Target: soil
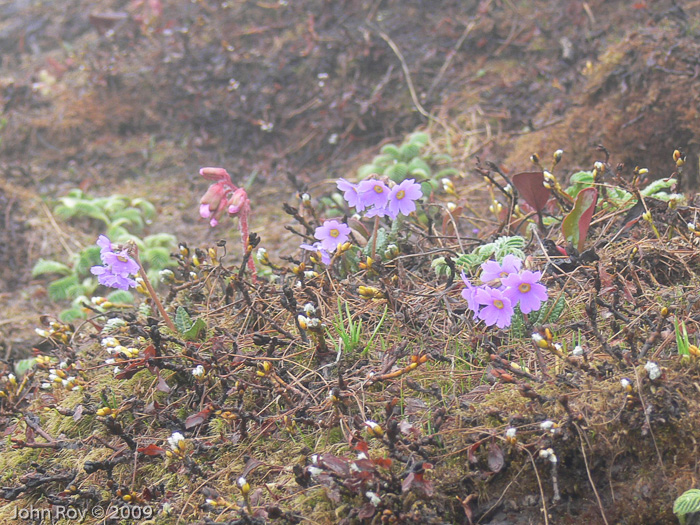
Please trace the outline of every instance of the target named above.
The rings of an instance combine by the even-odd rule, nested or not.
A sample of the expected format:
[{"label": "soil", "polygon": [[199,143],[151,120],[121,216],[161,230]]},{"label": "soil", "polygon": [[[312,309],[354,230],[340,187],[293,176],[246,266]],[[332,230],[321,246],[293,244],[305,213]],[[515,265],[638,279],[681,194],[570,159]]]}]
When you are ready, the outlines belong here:
[{"label": "soil", "polygon": [[[283,201],[299,206],[301,193],[309,192],[315,199],[332,192],[336,178],[357,179],[356,170],[389,142],[399,143],[416,128],[430,131],[432,150],[448,152],[459,172],[454,184],[473,186],[472,206],[487,207],[489,195],[474,169],[476,158],[492,161],[507,174],[528,169],[533,152],[548,160],[555,149],[565,150],[559,173],[571,174],[601,158],[600,144],[611,153],[611,163],[650,168],[650,180],[671,175],[673,149],[682,148],[687,158],[682,190],[698,191],[700,96],[700,1],[610,1],[498,0],[429,2],[414,0],[187,1],[66,0],[61,2],[0,1],[0,171],[0,355],[7,363],[32,354],[40,314],[55,314],[59,307],[46,298],[46,279],[31,279],[31,268],[38,258],[64,258],[93,242],[98,232],[92,224],[57,221],[51,212],[56,199],[75,187],[99,197],[116,193],[151,199],[159,211],[150,233],[166,231],[193,246],[211,245],[223,237],[238,247],[238,232],[223,225],[212,230],[197,214],[199,198],[210,184],[197,174],[201,166],[225,166],[252,201],[251,229],[275,259],[294,251],[299,243],[284,227],[293,221],[280,209]],[[497,482],[479,498],[498,513],[482,513],[483,523],[538,523],[542,519],[536,498],[500,502],[505,485]],[[675,494],[664,473],[648,470],[627,480],[634,485],[617,515],[619,523],[670,523],[668,510],[655,521],[631,503],[665,487]],[[622,484],[639,459],[632,454],[568,465],[585,486],[587,469],[610,472],[610,486]],[[560,523],[600,522],[599,505],[611,510],[617,503],[605,493],[602,502],[576,502],[569,518],[559,510]],[[678,404],[669,385],[657,402],[667,411]],[[618,428],[610,440],[625,440]],[[580,488],[564,480],[573,495]],[[698,394],[680,389],[683,399]]]}]

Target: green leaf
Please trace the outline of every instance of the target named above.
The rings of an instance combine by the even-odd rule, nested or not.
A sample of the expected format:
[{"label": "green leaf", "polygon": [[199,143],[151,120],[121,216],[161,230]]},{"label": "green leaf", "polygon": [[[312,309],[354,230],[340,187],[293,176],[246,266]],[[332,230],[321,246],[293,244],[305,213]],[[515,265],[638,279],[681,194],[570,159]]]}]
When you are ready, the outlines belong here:
[{"label": "green leaf", "polygon": [[69,323],[73,322],[77,320],[84,319],[86,315],[81,308],[73,307],[60,311],[59,318],[62,322]]},{"label": "green leaf", "polygon": [[168,249],[161,247],[153,247],[145,250],[142,255],[143,260],[149,268],[161,270],[168,266],[171,262],[170,253]]},{"label": "green leaf", "polygon": [[387,156],[387,155],[391,157],[395,160],[399,160],[400,156],[400,150],[396,145],[392,144],[386,144],[380,150],[383,156]]},{"label": "green leaf", "polygon": [[130,226],[139,230],[143,228],[144,224],[141,214],[140,210],[137,208],[127,208],[112,215],[112,221],[115,222],[119,220],[126,220]]},{"label": "green leaf", "polygon": [[408,173],[408,167],[404,162],[399,162],[389,167],[385,172],[385,175],[389,177],[393,181],[399,183],[403,181]]},{"label": "green leaf", "polygon": [[400,159],[404,162],[408,162],[419,155],[420,151],[420,145],[413,143],[408,143],[401,146],[400,150]]},{"label": "green leaf", "polygon": [[31,274],[33,278],[41,275],[52,274],[67,275],[72,272],[71,268],[64,264],[56,261],[41,259],[34,265]]},{"label": "green leaf", "polygon": [[14,372],[17,377],[21,377],[22,376],[35,367],[36,363],[36,358],[31,358],[23,359],[15,362],[14,367]]},{"label": "green leaf", "polygon": [[415,175],[424,178],[430,177],[431,171],[430,166],[423,159],[419,157],[415,157],[409,162],[408,167],[408,171],[411,175]]},{"label": "green leaf", "polygon": [[191,327],[182,334],[184,339],[192,341],[198,339],[203,332],[206,333],[207,326],[203,319],[199,318],[191,325]]},{"label": "green leaf", "polygon": [[455,168],[446,168],[441,170],[436,174],[436,178],[442,179],[443,178],[447,178],[457,176],[459,176],[460,172]]},{"label": "green leaf", "polygon": [[126,290],[115,290],[107,295],[107,299],[112,303],[125,304],[133,304],[134,300],[134,297],[132,293]]},{"label": "green leaf", "polygon": [[111,222],[108,217],[101,209],[91,202],[87,201],[78,201],[75,206],[75,212],[74,216],[79,217],[87,217],[102,221],[107,225]]},{"label": "green leaf", "polygon": [[675,500],[673,508],[673,513],[677,515],[682,524],[685,523],[685,519],[686,515],[691,513],[700,512],[700,489],[690,489],[685,492]]},{"label": "green leaf", "polygon": [[128,203],[126,197],[121,196],[117,195],[113,195],[104,199],[98,199],[94,200],[95,204],[101,206],[105,213],[112,217],[126,208]]},{"label": "green leaf", "polygon": [[130,234],[129,234],[128,230],[119,224],[109,224],[106,234],[109,239],[116,243],[123,242],[122,239],[128,238]]},{"label": "green leaf", "polygon": [[175,247],[177,243],[177,239],[174,235],[167,233],[157,233],[159,234],[150,235],[144,238],[143,241],[147,248],[156,247],[161,247],[171,249]]},{"label": "green leaf", "polygon": [[178,331],[182,334],[186,333],[193,325],[191,318],[187,311],[182,307],[178,305],[175,318],[174,323]]},{"label": "green leaf", "polygon": [[387,166],[395,162],[397,160],[393,156],[389,155],[378,155],[373,158],[372,164],[378,167],[382,170]]},{"label": "green leaf", "polygon": [[598,190],[595,188],[585,188],[579,192],[573,208],[565,218],[562,223],[562,231],[565,239],[573,245],[581,253],[583,249],[590,224],[594,213],[598,195]]},{"label": "green leaf", "polygon": [[422,132],[414,132],[409,136],[408,141],[421,147],[427,145],[430,139],[428,133]]},{"label": "green leaf", "polygon": [[89,275],[91,267],[102,264],[100,257],[100,246],[93,245],[82,250],[79,255],[75,267],[76,273],[80,276]]},{"label": "green leaf", "polygon": [[49,284],[47,288],[49,296],[53,301],[59,301],[71,299],[83,293],[83,288],[80,283],[77,276],[73,275],[70,275],[57,280]]},{"label": "green leaf", "polygon": [[53,211],[54,215],[58,218],[64,221],[68,220],[73,217],[76,213],[75,207],[62,204],[56,206]]},{"label": "green leaf", "polygon": [[132,200],[131,205],[136,207],[140,209],[143,216],[148,222],[152,221],[155,217],[157,213],[156,207],[149,201],[145,199],[141,198],[137,198]]}]

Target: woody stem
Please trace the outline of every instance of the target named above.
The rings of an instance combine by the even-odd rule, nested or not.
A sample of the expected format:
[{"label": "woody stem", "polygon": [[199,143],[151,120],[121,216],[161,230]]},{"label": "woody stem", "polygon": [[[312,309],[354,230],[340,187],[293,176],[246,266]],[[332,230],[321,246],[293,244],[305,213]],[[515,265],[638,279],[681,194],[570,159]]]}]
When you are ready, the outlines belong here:
[{"label": "woody stem", "polygon": [[132,252],[135,260],[139,266],[139,276],[142,278],[145,285],[150,296],[161,315],[168,328],[177,334],[177,330],[171,319],[165,310],[156,293],[143,267],[138,254],[138,249],[134,244]]}]

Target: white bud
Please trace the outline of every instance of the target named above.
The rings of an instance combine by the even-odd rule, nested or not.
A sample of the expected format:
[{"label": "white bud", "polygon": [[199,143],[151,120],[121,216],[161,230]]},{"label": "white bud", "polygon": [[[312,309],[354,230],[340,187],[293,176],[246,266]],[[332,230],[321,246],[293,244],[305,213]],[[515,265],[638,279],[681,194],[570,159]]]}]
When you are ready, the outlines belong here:
[{"label": "white bud", "polygon": [[644,367],[647,372],[649,377],[652,381],[658,379],[661,375],[661,371],[657,363],[652,361],[648,361]]}]

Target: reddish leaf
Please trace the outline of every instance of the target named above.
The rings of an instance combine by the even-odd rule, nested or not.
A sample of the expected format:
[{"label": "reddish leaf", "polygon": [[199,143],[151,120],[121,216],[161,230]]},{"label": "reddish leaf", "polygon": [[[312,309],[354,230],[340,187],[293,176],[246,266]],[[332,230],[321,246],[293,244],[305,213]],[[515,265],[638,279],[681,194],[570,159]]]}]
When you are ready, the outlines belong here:
[{"label": "reddish leaf", "polygon": [[347,460],[328,454],[323,454],[319,459],[320,465],[330,470],[339,475],[344,476],[349,475],[350,471],[349,465]]},{"label": "reddish leaf", "polygon": [[188,417],[185,421],[185,428],[189,429],[202,424],[207,420],[211,412],[211,409],[207,408],[199,412]]},{"label": "reddish leaf", "polygon": [[158,375],[158,379],[156,387],[158,391],[168,393],[172,390],[171,389],[160,375]]},{"label": "reddish leaf", "polygon": [[468,449],[468,459],[470,463],[474,464],[478,463],[478,458],[476,457],[476,453],[481,443],[480,441],[475,443]]},{"label": "reddish leaf", "polygon": [[357,518],[362,520],[371,518],[376,513],[376,507],[370,502],[365,503],[358,511]]},{"label": "reddish leaf", "polygon": [[374,464],[382,468],[388,469],[391,467],[392,461],[391,459],[387,458],[378,458],[373,460]]},{"label": "reddish leaf", "polygon": [[540,212],[544,209],[551,196],[550,191],[543,186],[544,176],[542,172],[536,172],[522,172],[513,175],[511,179],[513,184],[520,195],[535,211]]},{"label": "reddish leaf", "polygon": [[411,489],[415,480],[416,475],[414,472],[410,472],[407,476],[402,483],[402,493],[404,493]]},{"label": "reddish leaf", "polygon": [[562,232],[567,241],[571,243],[579,252],[583,251],[585,241],[595,209],[597,203],[598,191],[596,188],[584,188],[579,193],[572,209],[562,222]]},{"label": "reddish leaf", "polygon": [[493,443],[489,446],[488,457],[488,465],[490,470],[495,473],[500,472],[504,465],[504,456],[502,450],[497,444]]},{"label": "reddish leaf", "polygon": [[154,444],[151,444],[146,447],[137,448],[137,452],[143,453],[148,456],[153,456],[162,455],[166,452],[164,449]]},{"label": "reddish leaf", "polygon": [[145,360],[156,358],[157,354],[155,347],[151,344],[143,350],[144,359],[147,359]]},{"label": "reddish leaf", "polygon": [[133,363],[126,367],[123,371],[116,375],[115,374],[115,379],[119,379],[119,380],[132,378],[137,372],[144,368],[142,363],[144,362],[140,361],[137,363]]}]

